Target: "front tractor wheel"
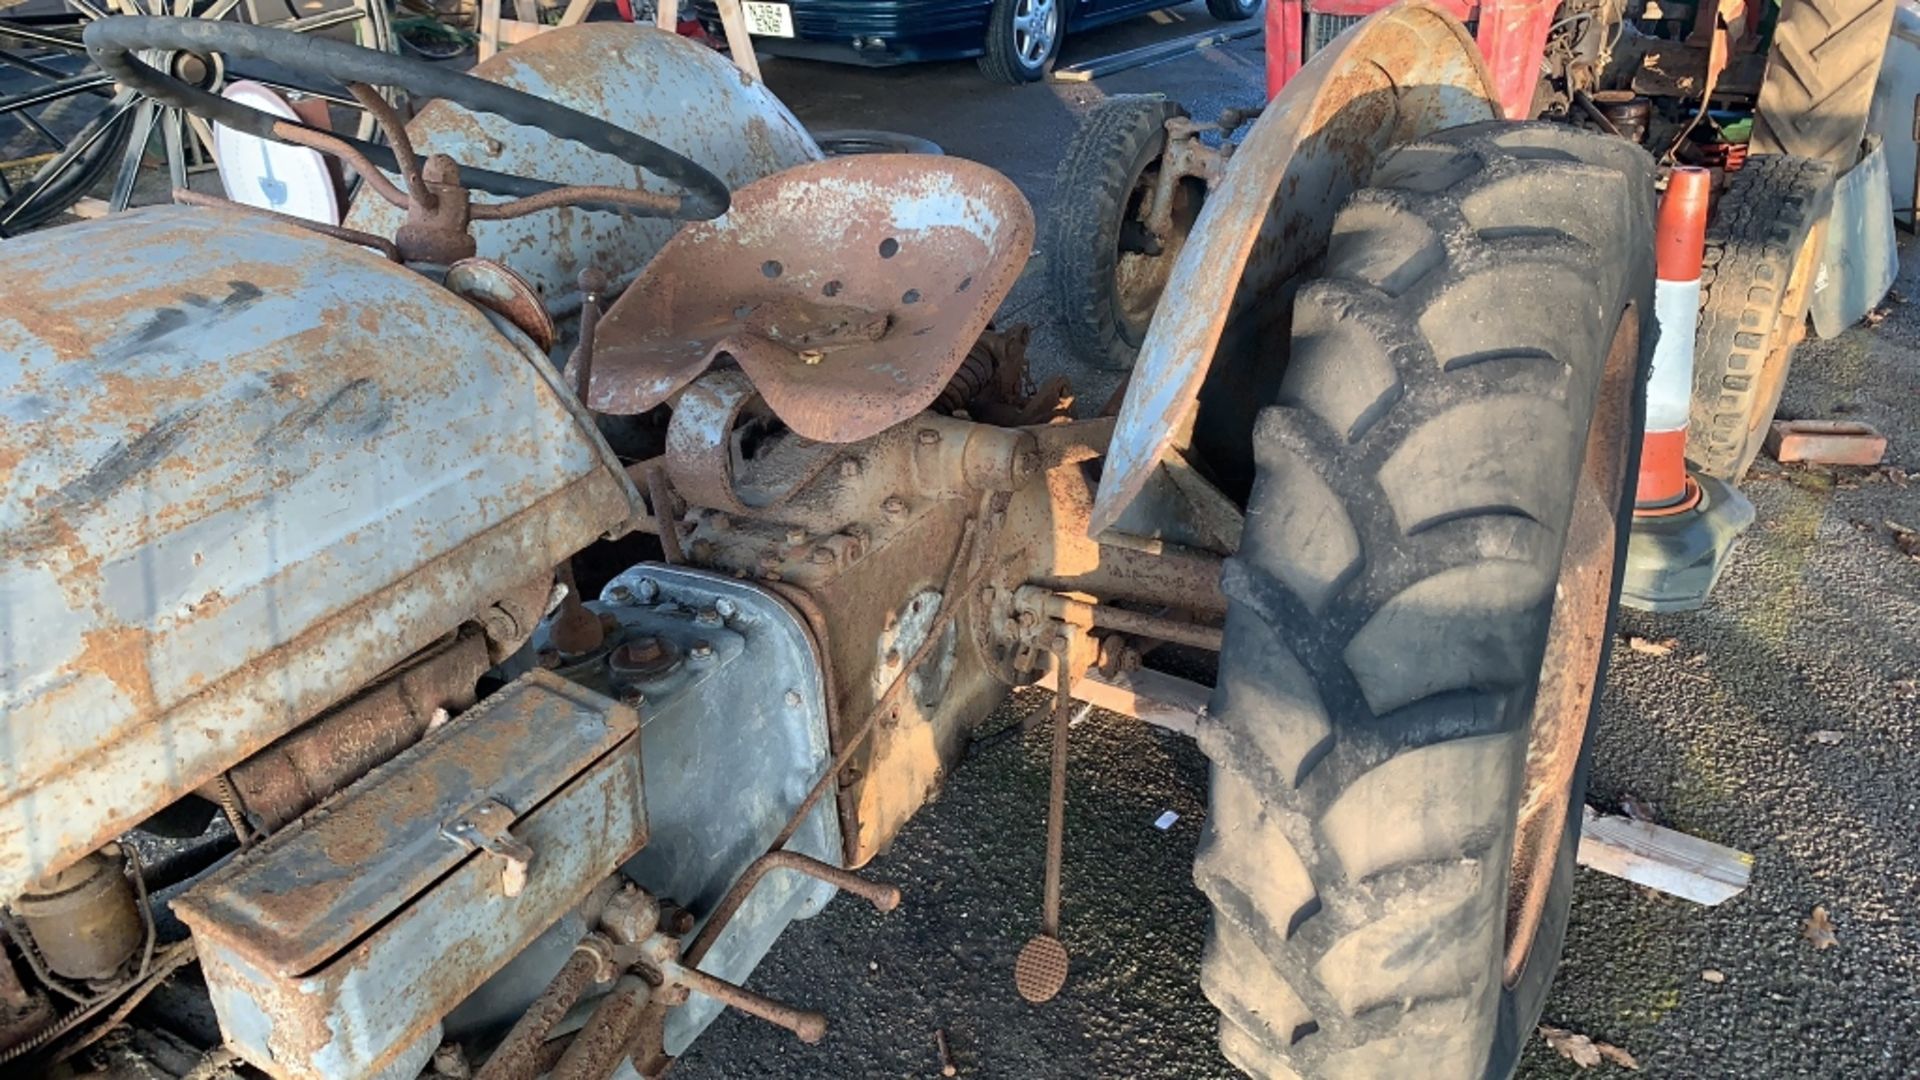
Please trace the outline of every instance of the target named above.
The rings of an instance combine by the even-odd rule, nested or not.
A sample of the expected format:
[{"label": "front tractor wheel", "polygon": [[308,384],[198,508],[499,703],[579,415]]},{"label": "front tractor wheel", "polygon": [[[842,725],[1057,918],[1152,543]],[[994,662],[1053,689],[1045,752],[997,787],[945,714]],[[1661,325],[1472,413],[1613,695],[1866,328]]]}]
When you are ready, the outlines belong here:
[{"label": "front tractor wheel", "polygon": [[1257,1078],[1420,1077],[1438,1080],[1509,1076],[1542,1006],[1565,932],[1591,727],[1617,606],[1640,431],[1642,383],[1652,344],[1652,160],[1631,144],[1553,125],[1492,123],[1457,129],[1391,151],[1336,219],[1322,274],[1296,294],[1290,358],[1253,436],[1257,473],[1240,550],[1228,564],[1225,644],[1204,745],[1212,763],[1211,811],[1194,873],[1214,908],[1201,982],[1221,1013],[1221,1045],[1229,1060]]}]

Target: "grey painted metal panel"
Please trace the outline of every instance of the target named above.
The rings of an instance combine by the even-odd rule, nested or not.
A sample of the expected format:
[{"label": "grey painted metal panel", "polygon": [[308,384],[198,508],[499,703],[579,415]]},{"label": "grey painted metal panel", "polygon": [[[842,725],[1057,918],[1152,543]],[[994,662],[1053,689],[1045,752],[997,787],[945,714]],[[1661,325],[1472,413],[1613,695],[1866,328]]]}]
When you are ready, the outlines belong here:
[{"label": "grey painted metal panel", "polygon": [[[647,839],[639,718],[631,709],[544,671],[535,670],[358,782],[341,797],[249,852],[175,902],[175,910],[191,928],[226,1042],[263,1071],[287,1079],[368,1077],[413,1056],[422,1040],[439,1029],[442,1016],[581,900]],[[440,831],[490,799],[512,810],[511,836],[531,854],[521,883],[509,886],[502,857],[469,849]]]},{"label": "grey painted metal panel", "polygon": [[157,207],[17,238],[4,246],[9,284],[0,299],[0,847],[0,898],[103,841],[304,721],[631,515],[637,496],[597,434],[579,420],[543,358],[427,279],[358,248],[274,221],[182,207]]}]

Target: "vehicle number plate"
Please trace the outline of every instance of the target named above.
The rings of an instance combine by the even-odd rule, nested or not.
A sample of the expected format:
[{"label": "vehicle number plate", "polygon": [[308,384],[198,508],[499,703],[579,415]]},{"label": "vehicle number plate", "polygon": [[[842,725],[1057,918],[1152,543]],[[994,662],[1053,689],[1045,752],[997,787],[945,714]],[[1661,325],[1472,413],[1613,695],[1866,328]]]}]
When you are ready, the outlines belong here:
[{"label": "vehicle number plate", "polygon": [[744,0],[743,5],[747,31],[752,35],[785,38],[795,38],[791,9],[786,3],[766,2],[762,0]]}]

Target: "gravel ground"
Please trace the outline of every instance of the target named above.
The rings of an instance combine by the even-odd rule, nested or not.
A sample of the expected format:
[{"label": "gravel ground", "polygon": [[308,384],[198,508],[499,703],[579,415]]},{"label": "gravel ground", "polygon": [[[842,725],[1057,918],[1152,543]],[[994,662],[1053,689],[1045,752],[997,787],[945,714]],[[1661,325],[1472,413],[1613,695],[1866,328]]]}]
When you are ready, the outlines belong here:
[{"label": "gravel ground", "polygon": [[[1750,852],[1756,861],[1751,889],[1716,910],[1643,893],[1623,882],[1582,871],[1569,944],[1545,1020],[1626,1047],[1653,1077],[1908,1078],[1920,1076],[1920,927],[1916,927],[1920,745],[1920,563],[1897,550],[1887,520],[1920,529],[1920,473],[1910,487],[1863,471],[1787,470],[1763,460],[1748,486],[1759,517],[1706,612],[1624,618],[1623,632],[1677,643],[1665,657],[1619,649],[1605,700],[1590,801],[1609,809],[1627,794],[1654,804],[1665,824]],[[1012,960],[1039,920],[1047,752],[1045,731],[986,740],[870,872],[906,889],[903,909],[884,918],[846,898],[789,931],[752,981],[757,990],[827,1011],[834,1030],[813,1048],[737,1014],[726,1015],[678,1066],[680,1078],[938,1076],[934,1031],[944,1029],[962,1077],[1135,1077],[1144,1080],[1234,1076],[1213,1045],[1213,1012],[1196,987],[1206,905],[1188,875],[1204,809],[1204,760],[1186,740],[1098,711],[1074,728],[1063,937],[1074,959],[1067,990],[1048,1006],[1029,1007],[1012,989]],[[773,60],[767,79],[812,127],[888,127],[921,135],[1008,172],[1045,215],[1056,161],[1078,113],[1103,94],[1162,90],[1204,116],[1260,96],[1258,39],[1084,86],[992,87],[968,63],[874,72]],[[1803,348],[1781,415],[1866,419],[1891,436],[1890,460],[1920,470],[1920,305],[1896,306],[1886,322]],[[1113,379],[1071,369],[1062,357],[1035,259],[1000,316],[1035,324],[1037,365],[1074,375],[1084,400],[1103,400]],[[1192,4],[1170,24],[1139,20],[1069,43],[1069,60],[1211,25]],[[1519,1074],[1529,1078],[1625,1075],[1610,1064],[1584,1073],[1535,1039]],[[1801,923],[1816,904],[1830,911],[1840,946],[1818,953],[1801,938]],[[1920,298],[1920,255],[1908,244],[1899,291]],[[1046,706],[1045,695],[1022,694],[1001,711],[996,726]],[[1181,815],[1168,831],[1153,825],[1166,809]],[[1811,740],[1812,731],[1841,732],[1834,746]]]}]

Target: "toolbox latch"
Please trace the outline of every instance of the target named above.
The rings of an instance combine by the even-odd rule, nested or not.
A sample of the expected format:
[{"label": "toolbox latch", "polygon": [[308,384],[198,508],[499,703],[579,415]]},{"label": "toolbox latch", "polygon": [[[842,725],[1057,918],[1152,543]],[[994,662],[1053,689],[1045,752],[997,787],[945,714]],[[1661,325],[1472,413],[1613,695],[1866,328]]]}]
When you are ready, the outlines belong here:
[{"label": "toolbox latch", "polygon": [[488,799],[474,806],[442,826],[442,834],[471,850],[478,850],[502,861],[501,882],[503,894],[510,898],[518,895],[526,885],[528,869],[535,853],[528,845],[512,836],[508,829],[517,817],[510,808],[495,799]]}]

